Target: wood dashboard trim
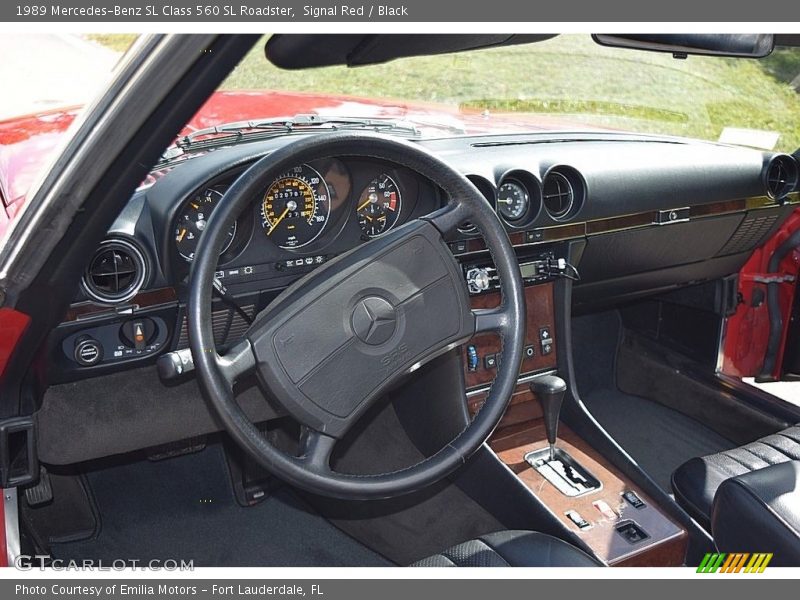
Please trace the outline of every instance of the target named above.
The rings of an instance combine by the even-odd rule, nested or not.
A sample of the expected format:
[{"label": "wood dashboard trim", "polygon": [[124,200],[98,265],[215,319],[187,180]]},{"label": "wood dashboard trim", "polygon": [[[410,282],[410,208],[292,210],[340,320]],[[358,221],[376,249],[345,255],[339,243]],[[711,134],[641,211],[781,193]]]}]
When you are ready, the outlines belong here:
[{"label": "wood dashboard trim", "polygon": [[[534,357],[523,357],[520,373],[526,374],[555,368],[557,360],[557,342],[555,334],[554,284],[550,282],[526,286],[525,295],[527,308],[526,319],[525,346],[534,346]],[[465,356],[463,365],[466,389],[471,390],[489,385],[494,379],[497,369],[487,370],[484,365],[484,356],[500,353],[500,338],[494,334],[485,334],[474,337],[467,345],[475,347],[479,357],[479,363],[477,371],[468,371]],[[498,307],[501,299],[499,293],[495,292],[471,297],[471,305],[473,309]],[[541,328],[548,328],[551,334],[550,353],[543,356],[540,335]]]},{"label": "wood dashboard trim", "polygon": [[[574,459],[602,482],[602,489],[582,496],[570,498],[562,494],[523,459],[526,453],[546,446],[546,438],[542,419],[534,419],[523,422],[506,424],[493,435],[489,442],[490,447],[501,461],[546,505],[553,515],[582,540],[603,560],[611,566],[683,566],[688,545],[688,534],[685,529],[662,512],[654,500],[621,473],[602,456],[562,423],[559,427],[558,447],[568,452]],[[615,530],[616,525],[627,519],[635,521],[650,535],[650,539],[628,547]],[[569,510],[575,510],[593,524],[590,529],[581,530],[564,515]],[[592,503],[602,499],[618,513],[619,518],[612,520],[602,516]],[[620,495],[626,490],[633,490],[646,505],[641,509],[632,508]]]},{"label": "wood dashboard trim", "polygon": [[74,321],[87,317],[104,313],[113,313],[120,307],[136,306],[140,308],[146,308],[177,302],[177,294],[175,289],[170,287],[141,292],[129,301],[117,306],[100,304],[95,302],[89,301],[82,302],[71,305],[62,321],[66,322]]},{"label": "wood dashboard trim", "polygon": [[[523,232],[517,231],[510,234],[511,243],[515,246],[530,246],[539,244],[646,227],[661,227],[655,220],[661,209],[612,217],[552,226],[531,228]],[[786,204],[800,203],[800,192],[792,192],[779,203],[767,196],[760,196],[689,206],[689,219],[704,218],[764,209],[778,208]],[[486,250],[485,242],[480,238],[466,239],[466,249],[458,254],[459,256]],[[529,232],[535,232],[535,239],[528,239]]]}]

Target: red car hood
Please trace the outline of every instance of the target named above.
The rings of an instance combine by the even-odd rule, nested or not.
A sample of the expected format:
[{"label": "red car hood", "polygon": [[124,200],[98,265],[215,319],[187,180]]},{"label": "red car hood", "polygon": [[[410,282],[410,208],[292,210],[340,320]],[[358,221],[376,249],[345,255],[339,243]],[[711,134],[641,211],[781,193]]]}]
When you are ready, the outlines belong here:
[{"label": "red car hood", "polygon": [[[566,129],[586,129],[586,126],[559,118],[492,115],[461,111],[455,106],[382,101],[344,96],[319,95],[264,91],[216,92],[186,126],[182,134],[224,123],[245,120],[311,114],[368,118],[387,118],[412,122],[424,133],[431,135],[448,134],[448,128],[455,128],[469,134]],[[0,187],[9,217],[13,217],[21,208],[28,192],[40,172],[67,138],[65,134],[79,112],[81,107],[70,107],[64,109],[29,115],[0,122]],[[3,228],[0,219],[0,235]]]}]

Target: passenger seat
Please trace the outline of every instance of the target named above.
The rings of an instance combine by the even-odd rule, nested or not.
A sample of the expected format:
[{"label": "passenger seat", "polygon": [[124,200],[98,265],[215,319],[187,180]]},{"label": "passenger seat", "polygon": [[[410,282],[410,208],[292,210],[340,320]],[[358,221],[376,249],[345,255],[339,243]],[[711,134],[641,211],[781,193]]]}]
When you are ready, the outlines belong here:
[{"label": "passenger seat", "polygon": [[693,458],[682,465],[673,473],[671,482],[676,499],[687,512],[710,532],[712,506],[716,492],[723,482],[734,477],[793,460],[800,460],[800,425],[796,425],[783,431],[765,437],[744,446],[703,457]]}]

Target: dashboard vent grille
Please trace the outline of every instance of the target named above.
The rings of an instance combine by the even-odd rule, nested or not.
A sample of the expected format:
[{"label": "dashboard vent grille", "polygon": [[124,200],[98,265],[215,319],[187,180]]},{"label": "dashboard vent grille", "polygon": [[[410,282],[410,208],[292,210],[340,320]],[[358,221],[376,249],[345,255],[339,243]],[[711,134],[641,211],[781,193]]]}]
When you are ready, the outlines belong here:
[{"label": "dashboard vent grille", "polygon": [[776,223],[779,216],[778,214],[760,216],[750,216],[744,220],[720,252],[719,255],[727,255],[740,253],[749,251],[757,246],[760,242],[769,232]]},{"label": "dashboard vent grille", "polygon": [[798,165],[792,157],[785,155],[779,155],[772,160],[768,167],[766,175],[766,182],[768,194],[775,199],[781,199],[794,190],[798,182]]},{"label": "dashboard vent grille", "polygon": [[543,182],[543,202],[546,209],[552,218],[556,219],[560,219],[569,214],[573,207],[575,199],[575,193],[572,185],[568,178],[563,174],[557,171],[551,171],[545,178]]},{"label": "dashboard vent grille", "polygon": [[[212,327],[215,343],[219,346],[236,342],[240,340],[249,327],[248,323],[235,310],[225,308],[212,311]],[[188,329],[186,317],[184,316],[181,327],[178,342],[177,349],[184,349],[189,347]],[[251,304],[242,307],[242,311],[252,320],[255,314],[255,306]]]},{"label": "dashboard vent grille", "polygon": [[142,254],[138,248],[131,243],[123,240],[107,240],[102,242],[92,259],[84,275],[83,282],[84,289],[88,296],[100,302],[113,304],[126,301],[134,297],[144,283],[146,275],[146,265]]}]

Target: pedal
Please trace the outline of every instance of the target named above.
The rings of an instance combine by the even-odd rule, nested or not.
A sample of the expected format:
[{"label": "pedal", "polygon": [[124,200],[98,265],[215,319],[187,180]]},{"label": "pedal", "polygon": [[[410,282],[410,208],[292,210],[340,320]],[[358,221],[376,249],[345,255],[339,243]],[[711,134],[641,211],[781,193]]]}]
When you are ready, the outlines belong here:
[{"label": "pedal", "polygon": [[233,448],[226,443],[225,454],[229,469],[233,491],[237,502],[240,506],[247,507],[253,506],[269,498],[277,485],[275,480],[270,473],[247,456],[237,448]]},{"label": "pedal", "polygon": [[25,495],[27,503],[30,507],[35,507],[44,505],[53,501],[53,492],[50,477],[45,467],[40,466],[39,477],[36,485],[25,488]]}]

